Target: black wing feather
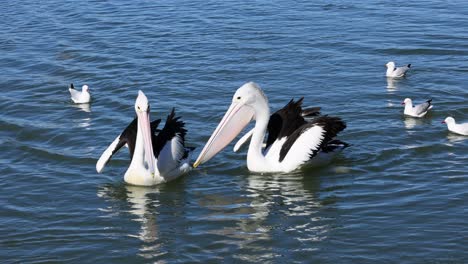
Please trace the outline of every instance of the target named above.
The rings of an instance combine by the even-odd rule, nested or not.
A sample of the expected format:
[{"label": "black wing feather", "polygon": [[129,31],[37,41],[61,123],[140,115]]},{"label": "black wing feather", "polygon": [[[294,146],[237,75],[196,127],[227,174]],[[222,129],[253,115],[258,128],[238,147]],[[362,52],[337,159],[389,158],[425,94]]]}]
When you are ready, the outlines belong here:
[{"label": "black wing feather", "polygon": [[310,107],[312,108],[303,109],[301,115],[305,118],[315,117],[320,115],[320,112],[321,108],[319,107]]},{"label": "black wing feather", "polygon": [[[126,143],[129,149],[130,159],[134,158],[133,157],[135,148],[137,131],[138,127],[137,117],[135,117],[132,121],[124,130],[121,134],[119,138],[119,141],[112,153],[113,156],[118,150],[120,150]],[[158,119],[153,121],[150,123],[152,134],[154,140],[154,133],[159,130],[157,130],[157,126],[158,126],[161,120],[162,119]]]},{"label": "black wing feather", "polygon": [[133,157],[135,146],[137,130],[137,117],[135,117],[132,121],[124,130],[121,134],[119,138],[119,141],[115,149],[113,150],[112,155],[114,155],[121,148],[126,144],[128,146],[130,154],[130,158],[132,159]]},{"label": "black wing feather", "polygon": [[[159,154],[167,142],[173,139],[177,135],[181,136],[183,146],[185,142],[185,136],[187,131],[184,127],[184,122],[180,120],[179,121],[180,117],[175,117],[175,108],[173,108],[171,112],[167,117],[165,125],[158,135],[154,137],[153,144],[153,149],[155,157],[159,157]],[[187,150],[183,158],[185,158],[188,154],[188,150]]]},{"label": "black wing feather", "polygon": [[301,105],[304,98],[302,97],[296,102],[292,99],[287,105],[270,116],[270,118],[267,129],[268,131],[268,135],[266,144],[266,148],[272,145],[276,140],[281,138],[290,136],[293,132],[303,125],[307,123],[303,117]]},{"label": "black wing feather", "polygon": [[334,138],[338,133],[346,128],[346,123],[337,117],[322,116],[315,119],[309,123],[303,125],[292,133],[287,139],[280,150],[280,155],[279,160],[281,163],[293,145],[302,133],[314,126],[319,126],[323,128],[325,132],[324,137],[317,149],[313,150],[309,157],[312,158]]}]

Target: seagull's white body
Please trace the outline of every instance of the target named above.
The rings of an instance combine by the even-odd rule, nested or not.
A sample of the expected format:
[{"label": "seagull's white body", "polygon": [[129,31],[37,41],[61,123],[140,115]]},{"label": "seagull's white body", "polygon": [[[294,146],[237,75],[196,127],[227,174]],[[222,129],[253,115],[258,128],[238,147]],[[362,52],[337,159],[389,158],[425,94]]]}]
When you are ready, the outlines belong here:
[{"label": "seagull's white body", "polygon": [[454,133],[466,136],[468,136],[468,123],[462,123],[458,124],[456,123],[454,118],[452,117],[448,117],[442,122],[446,124],[447,124],[448,130]]},{"label": "seagull's white body", "polygon": [[[157,120],[150,123],[149,114],[149,107],[148,100],[140,90],[135,105],[137,117],[110,145],[102,154],[96,165],[97,172],[100,173],[106,164],[110,159],[122,146],[127,145],[131,153],[131,162],[125,174],[124,179],[127,183],[143,186],[151,186],[170,181],[175,179],[191,170],[189,163],[190,156],[188,151],[184,146],[184,138],[186,130],[183,128],[184,124],[175,117],[174,109],[168,117],[164,127],[157,136],[154,133],[160,120]],[[152,127],[154,123],[156,127]]]},{"label": "seagull's white body", "polygon": [[75,90],[73,84],[71,84],[69,88],[70,96],[71,94],[71,99],[74,103],[78,104],[82,104],[89,103],[91,100],[91,96],[89,92],[89,88],[88,85],[83,85],[82,87],[82,91],[79,91]]},{"label": "seagull's white body", "polygon": [[[296,169],[305,164],[313,163],[319,152],[331,153],[335,150],[340,150],[348,145],[332,138],[346,127],[345,123],[338,118],[323,116],[308,122],[301,115],[302,98],[296,102],[292,100],[286,106],[271,117],[267,98],[261,89],[253,81],[245,84],[237,90],[233,97],[232,103],[225,115],[199,155],[194,167],[206,162],[214,156],[231,142],[251,120],[255,120],[255,127],[243,137],[235,147],[235,152],[244,143],[250,140],[247,156],[247,166],[250,171],[259,172],[288,172]],[[265,147],[263,142],[267,131],[268,139]]]},{"label": "seagull's white body", "polygon": [[405,105],[404,110],[404,115],[415,117],[424,117],[427,113],[429,110],[433,108],[433,106],[431,103],[432,99],[429,100],[422,104],[416,105],[413,107],[412,101],[410,98],[406,98],[401,104]]},{"label": "seagull's white body", "polygon": [[404,77],[411,66],[411,64],[409,64],[405,66],[400,67],[396,67],[394,62],[392,61],[391,61],[386,64],[387,69],[386,74],[387,77],[395,78],[399,78]]}]

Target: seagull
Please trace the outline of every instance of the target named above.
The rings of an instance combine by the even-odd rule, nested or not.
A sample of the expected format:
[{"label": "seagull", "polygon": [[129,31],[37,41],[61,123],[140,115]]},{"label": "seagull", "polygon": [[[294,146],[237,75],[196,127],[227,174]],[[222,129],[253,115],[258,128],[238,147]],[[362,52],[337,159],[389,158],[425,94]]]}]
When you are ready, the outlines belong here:
[{"label": "seagull", "polygon": [[82,86],[82,90],[81,92],[74,89],[74,87],[73,83],[71,83],[69,89],[72,101],[77,104],[82,104],[89,103],[91,99],[91,96],[89,92],[89,88],[88,85],[84,85]]},{"label": "seagull", "polygon": [[410,98],[406,98],[402,103],[402,105],[405,105],[404,111],[404,115],[415,117],[421,117],[425,116],[428,111],[428,110],[432,109],[433,105],[431,103],[432,99],[428,100],[424,103],[417,105],[416,104],[413,108],[412,101]]},{"label": "seagull", "polygon": [[406,66],[398,67],[396,67],[394,62],[392,61],[391,61],[386,64],[387,69],[386,74],[387,77],[400,78],[405,76],[407,71],[410,69],[411,65],[412,64],[407,64]]},{"label": "seagull", "polygon": [[448,130],[454,133],[466,136],[468,136],[468,123],[466,123],[456,124],[455,119],[452,117],[448,117],[441,123],[443,123],[447,124]]}]

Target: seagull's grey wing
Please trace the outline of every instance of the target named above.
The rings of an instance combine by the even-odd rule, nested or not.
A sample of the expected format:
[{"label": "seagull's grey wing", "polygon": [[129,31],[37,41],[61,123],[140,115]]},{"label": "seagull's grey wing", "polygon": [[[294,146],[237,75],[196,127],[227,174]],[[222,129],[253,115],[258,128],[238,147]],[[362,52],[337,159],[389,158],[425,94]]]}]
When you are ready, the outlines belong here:
[{"label": "seagull's grey wing", "polygon": [[410,69],[410,65],[412,64],[408,64],[408,65],[400,67],[396,67],[393,72],[396,76],[401,76],[405,75],[408,70]]},{"label": "seagull's grey wing", "polygon": [[422,104],[416,105],[414,108],[414,112],[418,115],[419,115],[427,111],[428,111],[431,106],[431,103],[432,99],[429,100]]}]

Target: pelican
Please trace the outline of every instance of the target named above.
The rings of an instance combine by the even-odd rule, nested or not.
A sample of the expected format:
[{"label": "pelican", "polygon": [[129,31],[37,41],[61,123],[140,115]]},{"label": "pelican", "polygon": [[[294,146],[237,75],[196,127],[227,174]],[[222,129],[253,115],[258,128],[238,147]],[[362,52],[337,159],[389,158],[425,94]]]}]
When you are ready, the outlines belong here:
[{"label": "pelican", "polygon": [[91,96],[89,92],[89,88],[88,85],[84,85],[82,86],[82,90],[81,92],[75,89],[73,83],[71,83],[69,88],[70,96],[71,94],[71,99],[74,103],[79,104],[85,104],[90,102],[91,100]]},{"label": "pelican", "polygon": [[[183,122],[179,120],[179,117],[175,117],[175,110],[173,109],[167,118],[164,128],[160,130],[156,129],[161,120],[159,119],[150,123],[150,106],[147,98],[143,92],[139,91],[135,104],[136,117],[125,129],[108,147],[103,153],[96,164],[97,173],[101,173],[104,167],[111,158],[122,146],[127,145],[130,151],[131,162],[125,174],[124,178],[125,182],[133,185],[150,186],[166,182],[173,180],[186,173],[191,169],[189,162],[189,156],[191,149],[186,148],[184,145],[186,130]],[[160,132],[156,135],[155,136],[155,132]]]},{"label": "pelican", "polygon": [[[261,88],[253,82],[249,82],[240,87],[233,96],[232,103],[219,124],[202,150],[193,166],[196,167],[208,161],[231,142],[251,120],[255,120],[255,125],[252,131],[246,134],[238,143],[235,148],[250,139],[247,157],[247,166],[250,171],[257,172],[290,172],[306,164],[315,163],[319,153],[330,157],[332,153],[336,153],[349,145],[341,141],[332,139],[347,126],[339,117],[320,116],[308,121],[304,118],[305,114],[301,107],[303,97],[297,101],[291,100],[286,106],[270,116],[268,100]],[[267,143],[264,146],[264,138],[268,131]]]}]

